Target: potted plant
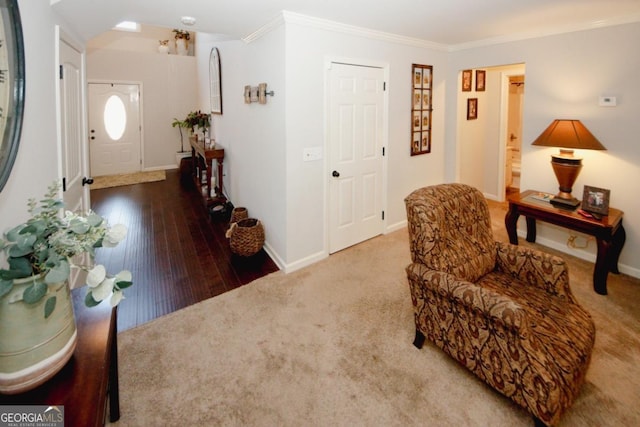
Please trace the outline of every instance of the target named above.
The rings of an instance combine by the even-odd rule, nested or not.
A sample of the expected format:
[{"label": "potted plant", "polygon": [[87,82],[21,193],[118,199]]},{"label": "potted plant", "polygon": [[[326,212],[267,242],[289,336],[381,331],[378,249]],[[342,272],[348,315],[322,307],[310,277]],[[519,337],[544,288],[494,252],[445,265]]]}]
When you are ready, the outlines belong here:
[{"label": "potted plant", "polygon": [[187,30],[173,29],[174,36],[176,44],[176,53],[180,55],[187,55],[188,49],[188,42],[190,39],[190,34]]},{"label": "potted plant", "polygon": [[172,123],[172,127],[178,127],[180,135],[181,147],[181,151],[180,149],[179,153],[185,153],[183,141],[183,134],[182,129],[185,128],[191,128],[190,124],[185,120],[180,120],[176,118],[175,117]]},{"label": "potted plant", "polygon": [[6,255],[6,262],[0,270],[0,392],[10,394],[26,391],[46,381],[62,368],[74,352],[76,340],[76,329],[70,292],[69,279],[72,268],[87,271],[86,281],[88,289],[84,302],[89,307],[97,306],[101,301],[109,299],[112,306],[117,306],[123,297],[123,290],[132,285],[132,274],[125,269],[114,276],[108,275],[104,266],[94,265],[95,249],[101,247],[115,247],[126,236],[127,230],[124,225],[110,226],[104,218],[92,212],[83,215],[66,211],[62,216],[63,202],[57,198],[60,188],[60,184],[54,183],[39,203],[31,198],[28,203],[30,218],[25,222],[7,231],[0,240],[0,251]]},{"label": "potted plant", "polygon": [[201,129],[203,133],[203,137],[206,137],[208,131],[210,127],[210,118],[209,114],[204,113],[199,110],[189,113],[185,119],[185,121],[193,134],[197,128]]}]

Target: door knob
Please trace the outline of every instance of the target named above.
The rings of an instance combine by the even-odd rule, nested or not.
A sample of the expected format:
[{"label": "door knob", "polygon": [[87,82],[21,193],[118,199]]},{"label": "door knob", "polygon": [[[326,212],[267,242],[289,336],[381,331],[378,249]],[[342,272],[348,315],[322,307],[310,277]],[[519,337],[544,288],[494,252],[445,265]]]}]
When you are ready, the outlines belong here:
[{"label": "door knob", "polygon": [[90,178],[84,177],[83,178],[82,183],[83,187],[85,185],[89,185],[93,184],[94,181],[93,178],[89,177]]},{"label": "door knob", "polygon": [[340,173],[339,172],[334,170],[332,173],[332,176],[335,177],[339,177],[340,175]]}]

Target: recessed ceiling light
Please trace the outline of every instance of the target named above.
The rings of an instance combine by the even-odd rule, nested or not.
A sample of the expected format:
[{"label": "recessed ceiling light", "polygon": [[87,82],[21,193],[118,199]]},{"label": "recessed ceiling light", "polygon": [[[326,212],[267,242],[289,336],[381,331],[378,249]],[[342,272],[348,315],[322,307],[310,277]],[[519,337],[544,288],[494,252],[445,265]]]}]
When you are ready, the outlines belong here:
[{"label": "recessed ceiling light", "polygon": [[140,30],[140,24],[132,21],[123,21],[116,25],[114,28],[115,29],[123,31],[139,32]]},{"label": "recessed ceiling light", "polygon": [[194,17],[187,16],[183,16],[181,19],[181,21],[184,25],[191,26],[195,24],[196,20]]}]

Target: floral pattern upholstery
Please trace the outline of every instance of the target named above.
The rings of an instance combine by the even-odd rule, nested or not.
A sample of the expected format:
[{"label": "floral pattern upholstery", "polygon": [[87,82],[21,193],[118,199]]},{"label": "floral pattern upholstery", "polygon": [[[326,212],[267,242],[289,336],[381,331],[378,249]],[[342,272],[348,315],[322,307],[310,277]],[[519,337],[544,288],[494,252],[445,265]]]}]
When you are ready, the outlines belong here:
[{"label": "floral pattern upholstery", "polygon": [[461,184],[444,184],[416,190],[405,199],[408,221],[412,262],[406,269],[411,291],[416,329],[416,345],[420,346],[418,337],[425,337],[495,389],[526,409],[539,420],[548,425],[555,425],[563,413],[572,403],[584,381],[595,339],[595,326],[590,316],[575,300],[570,290],[567,266],[563,259],[531,249],[494,241],[487,203],[482,194],[472,187]]}]

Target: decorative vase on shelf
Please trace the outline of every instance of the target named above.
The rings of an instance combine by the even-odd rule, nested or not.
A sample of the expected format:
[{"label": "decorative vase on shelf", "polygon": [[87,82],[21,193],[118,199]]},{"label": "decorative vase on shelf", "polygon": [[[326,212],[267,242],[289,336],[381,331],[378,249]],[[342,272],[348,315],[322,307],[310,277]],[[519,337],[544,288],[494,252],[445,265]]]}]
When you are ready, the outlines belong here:
[{"label": "decorative vase on shelf", "polygon": [[[66,282],[50,285],[44,284],[43,276],[34,276],[23,279],[16,279],[13,287],[9,294],[0,299],[0,394],[16,394],[31,390],[51,378],[64,367],[73,354],[76,346],[77,336],[75,319],[69,286]],[[23,299],[24,290],[35,283],[47,286],[49,295],[56,298],[55,308],[46,319],[44,313],[48,298],[44,298],[33,304],[26,303]]]},{"label": "decorative vase on shelf", "polygon": [[169,52],[169,45],[168,47],[169,40],[159,40],[158,52],[162,54],[168,54]]},{"label": "decorative vase on shelf", "polygon": [[176,46],[176,53],[179,55],[186,56],[188,53],[188,44],[186,39],[183,38],[179,38],[175,40]]}]

